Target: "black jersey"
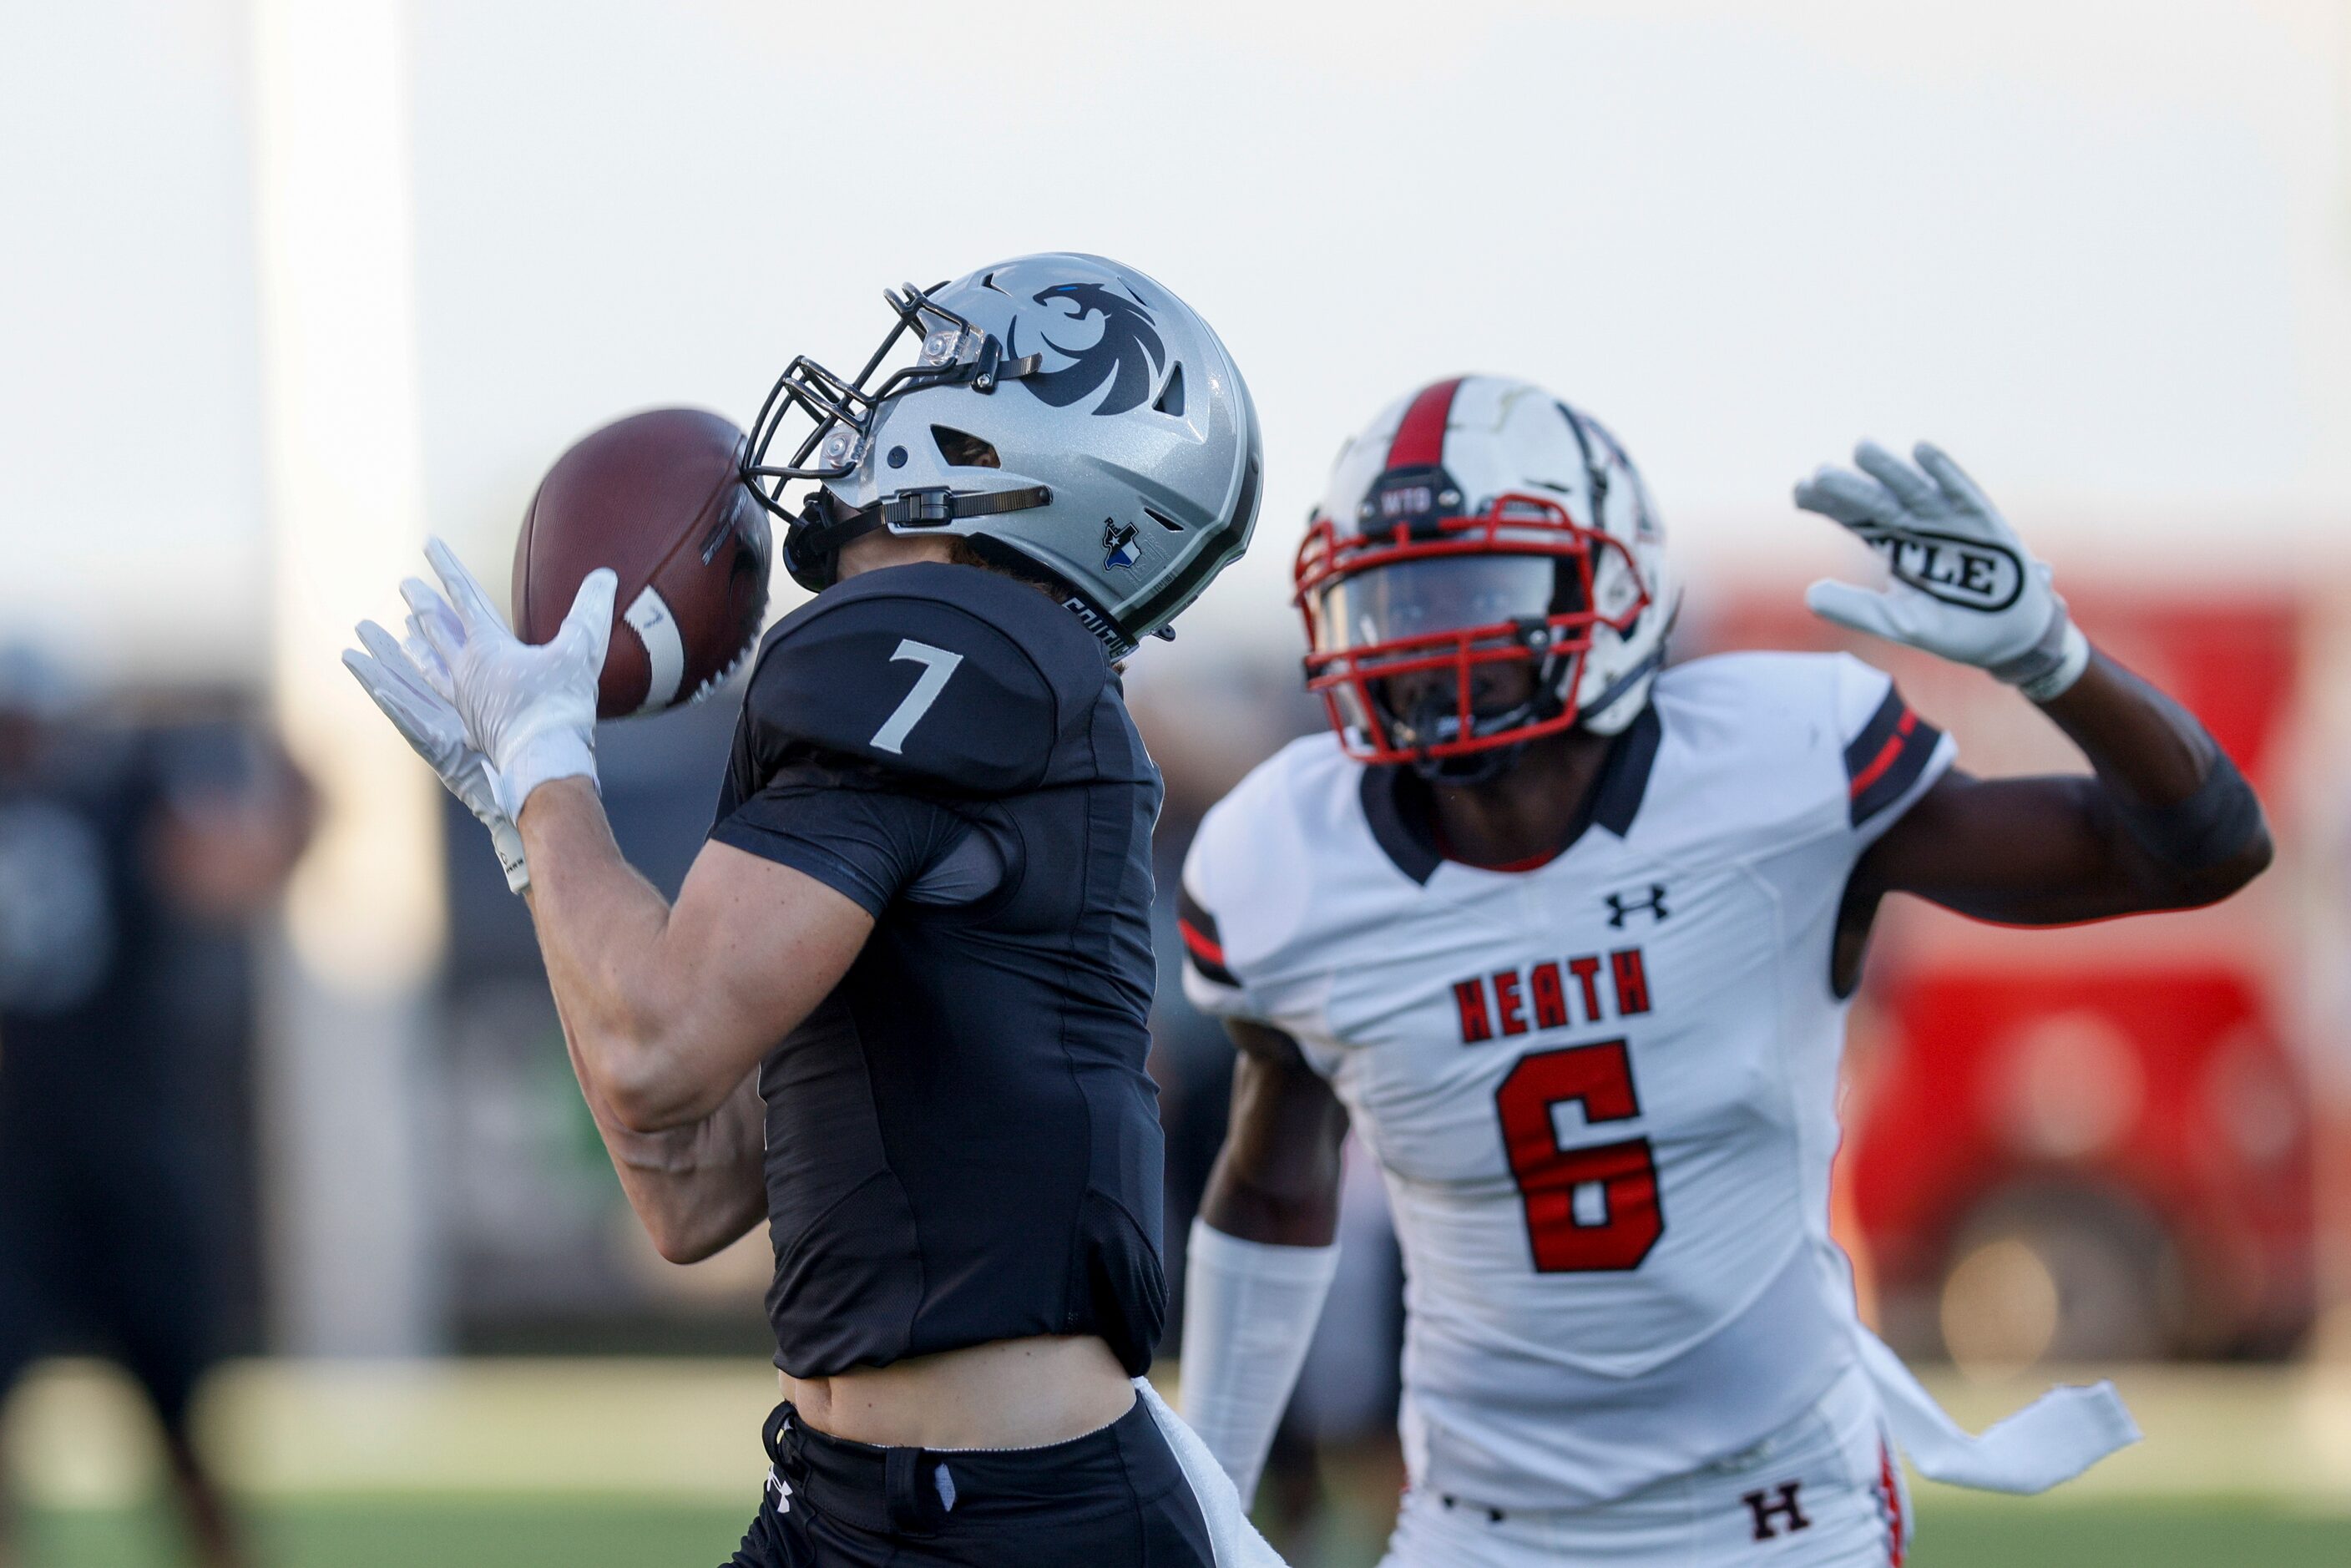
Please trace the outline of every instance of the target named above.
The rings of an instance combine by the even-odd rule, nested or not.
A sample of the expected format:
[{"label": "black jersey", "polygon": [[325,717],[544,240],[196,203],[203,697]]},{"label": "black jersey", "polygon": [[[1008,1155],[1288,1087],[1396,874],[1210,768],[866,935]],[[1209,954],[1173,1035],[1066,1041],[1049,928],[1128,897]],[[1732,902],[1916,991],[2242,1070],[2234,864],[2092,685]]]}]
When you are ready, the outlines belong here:
[{"label": "black jersey", "polygon": [[1098,642],[1066,609],[1024,583],[970,566],[923,563],[864,573],[827,591],[769,632],[755,663],[712,838],[804,871],[861,904],[877,922],[866,946],[833,994],[762,1062],[767,1181],[776,1272],[768,1301],[782,1369],[803,1378],[1005,1338],[1079,1333],[1102,1336],[1134,1374],[1146,1367],[1165,1314],[1161,1252],[1162,1145],[1154,1086],[1144,1071],[1152,983],[1150,837],[1162,789]]},{"label": "black jersey", "polygon": [[152,1023],[165,1009],[157,983],[167,934],[161,892],[150,872],[148,831],[164,802],[164,781],[152,747],[131,736],[75,730],[58,735],[36,769],[0,779],[0,1126],[52,1134],[63,1124],[117,1119],[125,1098],[161,1098],[172,1065]]},{"label": "black jersey", "polygon": [[197,731],[141,735],[75,726],[50,733],[38,763],[0,778],[0,1394],[36,1356],[95,1349],[120,1356],[153,1398],[169,1430],[182,1432],[198,1375],[221,1354],[226,1336],[236,1135],[228,1103],[244,975],[240,947],[177,913],[154,860],[154,833],[175,790],[214,781],[200,765],[218,737]]}]

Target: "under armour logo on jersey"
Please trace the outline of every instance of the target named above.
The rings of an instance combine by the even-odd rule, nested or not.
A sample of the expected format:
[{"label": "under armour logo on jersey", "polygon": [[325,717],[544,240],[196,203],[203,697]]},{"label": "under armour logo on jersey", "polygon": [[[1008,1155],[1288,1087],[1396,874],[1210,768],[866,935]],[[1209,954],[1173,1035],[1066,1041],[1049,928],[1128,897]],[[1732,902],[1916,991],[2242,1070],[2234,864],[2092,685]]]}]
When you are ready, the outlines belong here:
[{"label": "under armour logo on jersey", "polygon": [[1666,904],[1667,889],[1662,883],[1651,883],[1642,896],[1634,896],[1623,892],[1614,892],[1605,895],[1605,903],[1610,912],[1608,923],[1612,928],[1623,929],[1630,916],[1635,914],[1647,913],[1659,922],[1668,918],[1670,912]]},{"label": "under armour logo on jersey", "polygon": [[1775,1540],[1783,1531],[1778,1526],[1784,1523],[1784,1532],[1791,1534],[1810,1528],[1812,1522],[1802,1511],[1799,1502],[1800,1481],[1790,1481],[1770,1490],[1760,1490],[1744,1494],[1741,1500],[1750,1509],[1754,1542]]},{"label": "under armour logo on jersey", "polygon": [[[1094,343],[1073,350],[1045,337],[1045,345],[1072,362],[1049,372],[1026,376],[1018,382],[1050,406],[1068,407],[1107,385],[1110,391],[1091,412],[1098,416],[1122,413],[1143,404],[1166,353],[1151,312],[1137,301],[1096,283],[1071,283],[1050,287],[1032,296],[1040,306],[1066,301],[1076,307],[1076,315],[1062,319],[1078,323],[1095,314],[1102,318],[1102,332]],[[1007,328],[1008,357],[1019,358],[1017,319]]]},{"label": "under armour logo on jersey", "polygon": [[779,1514],[789,1513],[792,1490],[777,1469],[771,1468],[768,1479],[768,1490],[772,1494],[776,1511]]},{"label": "under armour logo on jersey", "polygon": [[1137,558],[1132,547],[1138,532],[1135,525],[1120,523],[1114,519],[1106,519],[1103,538],[1106,570],[1123,570],[1134,568]]}]

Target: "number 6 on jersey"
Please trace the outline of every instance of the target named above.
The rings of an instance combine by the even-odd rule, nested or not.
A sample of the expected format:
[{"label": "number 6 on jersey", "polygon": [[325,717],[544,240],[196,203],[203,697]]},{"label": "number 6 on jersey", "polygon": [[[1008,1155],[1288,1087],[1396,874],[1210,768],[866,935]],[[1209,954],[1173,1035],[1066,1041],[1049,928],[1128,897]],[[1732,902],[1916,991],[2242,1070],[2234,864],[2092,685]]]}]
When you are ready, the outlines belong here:
[{"label": "number 6 on jersey", "polygon": [[[1532,1053],[1520,1061],[1499,1087],[1496,1096],[1508,1161],[1522,1197],[1532,1259],[1538,1272],[1621,1271],[1638,1268],[1665,1231],[1653,1152],[1647,1137],[1571,1149],[1561,1148],[1552,1110],[1562,1103],[1577,1103],[1589,1125],[1625,1120],[1640,1114],[1625,1040]],[[1589,1223],[1576,1214],[1577,1189],[1596,1187],[1604,1214]]]},{"label": "number 6 on jersey", "polygon": [[871,743],[876,749],[898,755],[914,727],[932,707],[963,658],[962,654],[908,639],[900,641],[891,662],[915,661],[925,666],[912,689],[873,736]]}]

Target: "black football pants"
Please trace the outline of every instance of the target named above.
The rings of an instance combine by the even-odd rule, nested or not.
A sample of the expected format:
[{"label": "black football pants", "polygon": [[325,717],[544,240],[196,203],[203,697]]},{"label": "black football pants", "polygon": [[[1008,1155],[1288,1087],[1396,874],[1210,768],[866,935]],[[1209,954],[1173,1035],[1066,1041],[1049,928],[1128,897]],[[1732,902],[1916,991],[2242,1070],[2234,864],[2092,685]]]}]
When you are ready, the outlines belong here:
[{"label": "black football pants", "polygon": [[1187,1478],[1142,1402],[1110,1427],[1065,1442],[1036,1448],[945,1450],[872,1447],[809,1430],[787,1403],[771,1414],[762,1432],[774,1467],[761,1507],[729,1568],[1216,1568],[1207,1531]]}]

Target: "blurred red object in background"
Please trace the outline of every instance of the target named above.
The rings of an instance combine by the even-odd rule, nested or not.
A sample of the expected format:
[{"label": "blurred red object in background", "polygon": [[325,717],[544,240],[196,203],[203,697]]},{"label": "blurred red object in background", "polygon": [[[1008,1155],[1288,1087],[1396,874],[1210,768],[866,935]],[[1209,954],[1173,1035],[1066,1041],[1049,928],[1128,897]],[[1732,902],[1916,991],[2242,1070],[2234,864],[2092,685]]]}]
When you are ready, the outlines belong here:
[{"label": "blurred red object in background", "polygon": [[[2249,976],[2224,968],[2025,975],[1920,967],[1879,996],[1892,1028],[1849,1147],[1859,1218],[1874,1257],[1890,1333],[1990,1364],[2280,1351],[2292,1343],[2310,1320],[2314,1194],[2304,1082]],[[2045,1312],[1998,1299],[2016,1290],[2049,1298]]]}]

